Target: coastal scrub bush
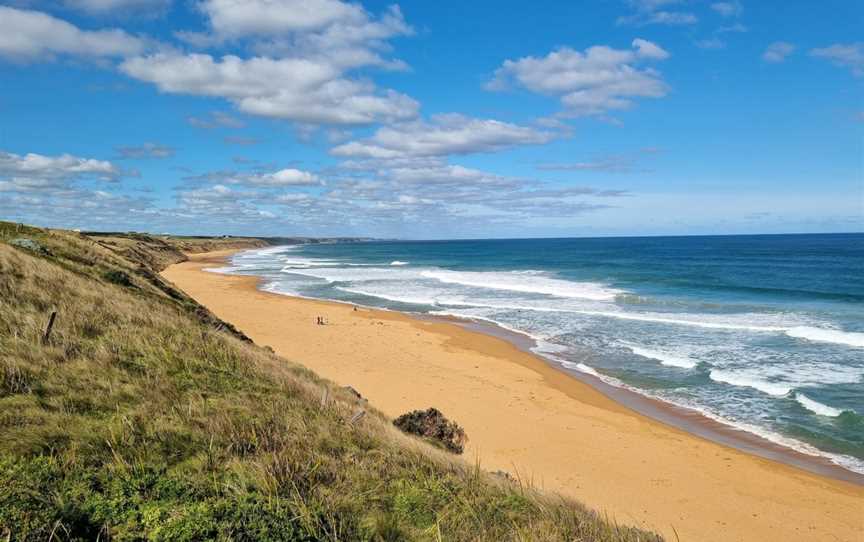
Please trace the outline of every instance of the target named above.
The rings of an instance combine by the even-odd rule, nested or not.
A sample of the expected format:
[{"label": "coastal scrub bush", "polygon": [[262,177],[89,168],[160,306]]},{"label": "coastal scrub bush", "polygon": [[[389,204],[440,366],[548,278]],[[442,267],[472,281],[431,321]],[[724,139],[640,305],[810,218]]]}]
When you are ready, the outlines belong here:
[{"label": "coastal scrub bush", "polygon": [[417,435],[428,439],[454,454],[461,454],[464,450],[464,445],[467,441],[467,436],[464,431],[456,422],[449,420],[437,409],[431,407],[426,410],[415,410],[400,416],[393,422],[395,426],[407,433]]},{"label": "coastal scrub bush", "polygon": [[129,287],[134,285],[129,275],[123,271],[115,270],[110,270],[103,274],[104,279],[109,282],[115,284],[126,287]]}]

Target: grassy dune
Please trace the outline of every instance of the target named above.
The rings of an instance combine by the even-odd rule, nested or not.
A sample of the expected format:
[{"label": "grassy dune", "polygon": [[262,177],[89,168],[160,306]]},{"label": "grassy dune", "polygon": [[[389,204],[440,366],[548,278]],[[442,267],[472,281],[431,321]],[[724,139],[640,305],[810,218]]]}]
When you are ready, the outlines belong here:
[{"label": "grassy dune", "polygon": [[[181,252],[264,244],[258,240],[168,239],[141,235],[104,237],[0,223],[0,540],[404,540],[538,540],[633,541],[660,540],[656,535],[608,523],[580,505],[480,471],[421,441],[399,433],[383,415],[305,369],[256,346],[160,278],[157,270],[184,257]],[[7,244],[14,238],[29,238],[45,249],[41,253]],[[58,312],[51,338],[43,343],[42,334],[50,312]],[[353,424],[349,422],[361,408],[368,413]]]}]

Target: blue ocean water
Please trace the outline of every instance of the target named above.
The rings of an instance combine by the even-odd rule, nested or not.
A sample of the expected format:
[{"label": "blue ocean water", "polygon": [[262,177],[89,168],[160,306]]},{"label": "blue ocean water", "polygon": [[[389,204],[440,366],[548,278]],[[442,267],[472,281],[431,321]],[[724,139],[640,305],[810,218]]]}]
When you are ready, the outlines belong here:
[{"label": "blue ocean water", "polygon": [[565,368],[595,374],[610,383],[698,411],[710,417],[809,454],[822,455],[851,470],[864,473],[864,234],[801,235],[384,242],[303,245],[262,249],[237,254],[227,272],[263,276],[266,290],[398,310],[451,315],[489,321],[534,337],[537,352]]}]

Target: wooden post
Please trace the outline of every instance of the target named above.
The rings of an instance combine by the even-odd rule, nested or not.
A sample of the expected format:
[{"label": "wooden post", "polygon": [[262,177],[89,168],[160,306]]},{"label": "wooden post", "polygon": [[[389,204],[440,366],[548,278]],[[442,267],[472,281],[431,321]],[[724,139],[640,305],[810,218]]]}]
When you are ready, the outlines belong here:
[{"label": "wooden post", "polygon": [[326,407],[327,405],[329,393],[329,389],[328,388],[324,388],[322,395],[320,404],[322,408]]},{"label": "wooden post", "polygon": [[51,334],[57,313],[55,309],[50,315],[42,339],[42,343],[47,344],[50,338],[50,334]]}]

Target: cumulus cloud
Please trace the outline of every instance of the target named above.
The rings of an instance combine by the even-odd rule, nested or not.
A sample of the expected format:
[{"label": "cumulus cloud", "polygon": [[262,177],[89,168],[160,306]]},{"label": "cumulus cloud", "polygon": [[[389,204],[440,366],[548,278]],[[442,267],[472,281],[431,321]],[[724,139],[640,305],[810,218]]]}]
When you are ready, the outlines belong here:
[{"label": "cumulus cloud", "polygon": [[828,47],[812,49],[809,54],[814,57],[828,60],[838,67],[842,67],[850,69],[853,75],[857,77],[864,77],[864,42],[846,44],[834,44]]},{"label": "cumulus cloud", "polygon": [[82,158],[67,154],[56,156],[48,156],[32,153],[21,155],[0,151],[0,191],[16,191],[27,192],[45,189],[68,189],[73,181],[90,178],[108,182],[115,181],[120,177],[120,170],[110,162],[101,160]]},{"label": "cumulus cloud", "polygon": [[67,22],[42,12],[0,6],[0,57],[19,62],[27,62],[64,55],[97,58],[120,57],[142,53],[147,47],[146,41],[118,29],[111,29],[91,31],[81,29]]},{"label": "cumulus cloud", "polygon": [[481,170],[439,162],[433,164],[410,166],[400,166],[379,170],[377,175],[403,185],[412,185],[419,184],[434,185],[438,187],[447,186],[457,188],[465,186],[495,188],[516,188],[524,184],[520,180],[495,174]]},{"label": "cumulus cloud", "polygon": [[102,189],[106,183],[115,183],[122,175],[121,170],[109,161],[79,157],[67,154],[52,156],[30,153],[22,155],[0,151],[0,214],[8,219],[24,221],[30,221],[39,217],[40,223],[50,222],[59,226],[78,227],[84,222],[93,225],[103,220],[115,219],[121,221],[128,218],[130,212],[145,209],[149,204],[142,199],[112,194]]},{"label": "cumulus cloud", "polygon": [[[404,62],[386,57],[391,48],[388,39],[413,33],[397,6],[392,6],[379,16],[372,15],[359,4],[329,0],[205,0],[197,5],[209,25],[206,33],[179,33],[180,37],[200,47],[235,45],[253,53],[248,59],[233,55],[217,57],[206,54],[183,54],[175,51],[127,59],[120,67],[123,72],[136,79],[152,83],[164,92],[224,98],[234,104],[240,111],[254,115],[287,120],[316,127],[320,125],[360,125],[408,120],[417,116],[419,104],[407,95],[388,89],[380,89],[368,78],[349,73],[361,69],[404,69]],[[195,119],[189,121],[201,127],[222,125],[219,120]]]},{"label": "cumulus cloud", "polygon": [[796,47],[790,43],[782,41],[778,41],[770,44],[762,55],[762,59],[767,62],[778,63],[785,61],[785,59],[795,51]]},{"label": "cumulus cloud", "polygon": [[176,149],[172,147],[156,143],[149,142],[139,146],[121,146],[116,149],[120,157],[127,159],[161,159],[174,157]]},{"label": "cumulus cloud", "polygon": [[324,185],[323,181],[317,174],[293,168],[287,168],[269,171],[263,167],[256,167],[254,172],[228,170],[224,171],[212,171],[204,174],[185,177],[184,180],[195,186],[212,183],[238,185],[243,185],[249,187],[311,187]]},{"label": "cumulus cloud", "polygon": [[368,139],[346,143],[332,148],[331,154],[345,158],[398,159],[409,157],[424,157],[485,152],[493,152],[520,145],[545,143],[554,138],[554,133],[495,120],[473,118],[457,114],[434,115],[430,122],[418,121],[402,123],[381,127]]},{"label": "cumulus cloud", "polygon": [[628,6],[632,9],[633,13],[618,18],[615,24],[624,25],[642,26],[656,24],[674,26],[692,25],[698,23],[698,17],[692,13],[684,11],[670,9],[682,3],[681,0],[627,0]]},{"label": "cumulus cloud", "polygon": [[593,46],[582,52],[566,47],[560,48],[543,57],[526,57],[516,60],[506,60],[486,86],[487,90],[502,90],[514,84],[535,92],[559,97],[567,115],[576,116],[603,114],[610,110],[630,108],[633,97],[663,97],[669,90],[658,71],[650,67],[640,68],[640,64],[650,61],[661,61],[669,57],[669,53],[654,43],[641,39],[635,39],[630,50],[620,50],[604,46]]},{"label": "cumulus cloud", "polygon": [[366,124],[379,121],[403,120],[416,116],[419,105],[409,97],[391,90],[379,92],[371,82],[343,78],[337,66],[305,58],[288,58],[276,59],[264,57],[245,59],[230,55],[217,59],[205,54],[190,54],[163,53],[142,57],[130,58],[119,66],[123,72],[134,78],[153,83],[164,92],[220,97],[230,100],[242,111],[250,114],[316,124]]},{"label": "cumulus cloud", "polygon": [[383,167],[375,172],[374,180],[342,180],[323,195],[322,203],[340,202],[353,206],[365,213],[394,219],[408,219],[436,223],[439,227],[446,223],[466,225],[475,220],[515,223],[526,218],[568,217],[609,206],[604,200],[627,195],[622,190],[599,190],[588,187],[574,186],[558,187],[539,180],[505,176],[486,171],[436,161],[418,166]]},{"label": "cumulus cloud", "polygon": [[276,34],[285,32],[318,30],[338,22],[362,22],[367,18],[362,6],[334,0],[204,0],[200,5],[201,11],[207,15],[215,32],[227,35]]},{"label": "cumulus cloud", "polygon": [[261,56],[311,58],[326,62],[345,70],[365,66],[376,66],[388,69],[405,69],[405,64],[399,60],[385,58],[382,54],[391,50],[387,40],[394,37],[413,34],[413,29],[406,23],[398,5],[391,6],[377,17],[367,12],[361,5],[334,0],[206,0],[199,5],[209,24],[209,32],[178,32],[178,37],[198,47],[208,47],[242,40]]},{"label": "cumulus cloud", "polygon": [[243,182],[248,185],[259,186],[319,186],[323,184],[320,178],[316,175],[309,172],[291,168],[287,168],[271,173],[252,175],[243,178]]},{"label": "cumulus cloud", "polygon": [[150,201],[145,198],[120,195],[100,190],[68,190],[66,191],[44,192],[29,194],[5,194],[0,199],[0,213],[4,219],[23,222],[33,222],[38,220],[39,225],[67,228],[77,228],[110,230],[149,229],[153,227],[154,212]]}]

